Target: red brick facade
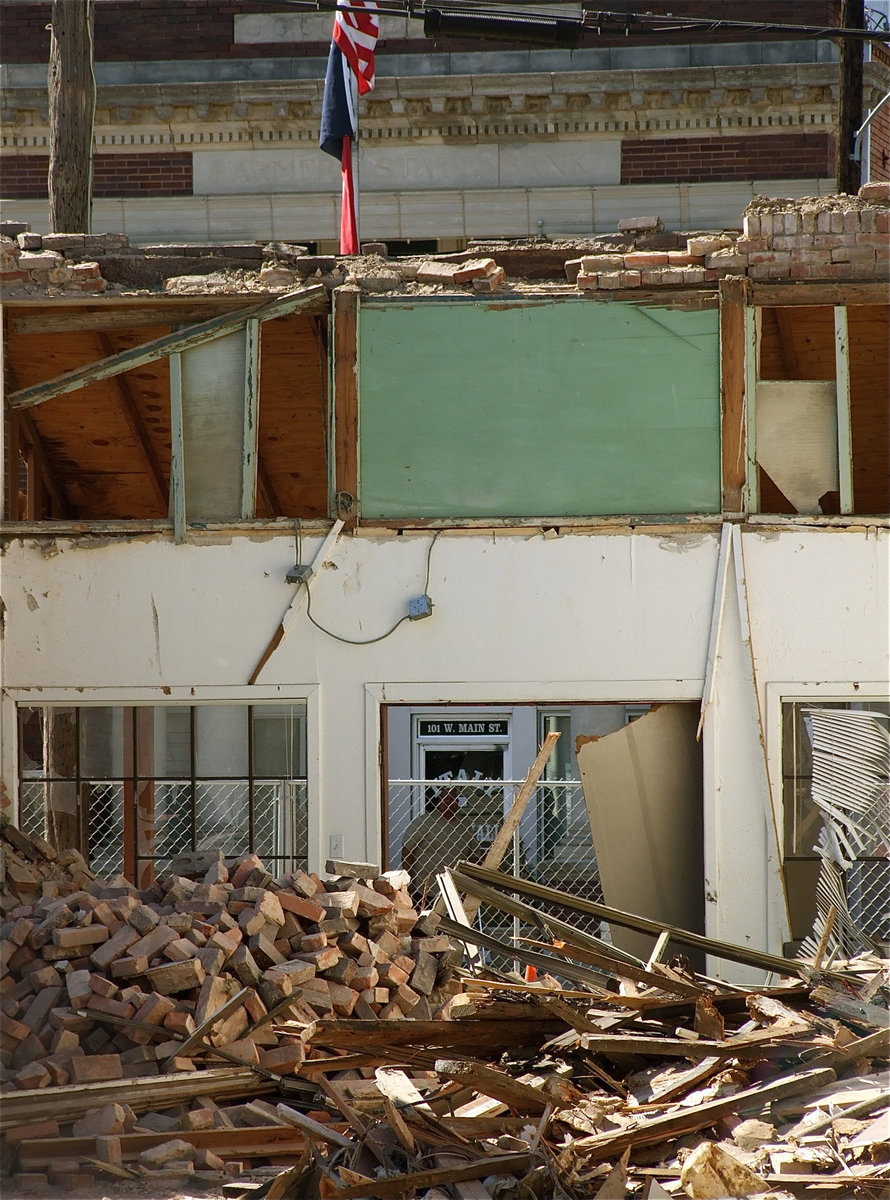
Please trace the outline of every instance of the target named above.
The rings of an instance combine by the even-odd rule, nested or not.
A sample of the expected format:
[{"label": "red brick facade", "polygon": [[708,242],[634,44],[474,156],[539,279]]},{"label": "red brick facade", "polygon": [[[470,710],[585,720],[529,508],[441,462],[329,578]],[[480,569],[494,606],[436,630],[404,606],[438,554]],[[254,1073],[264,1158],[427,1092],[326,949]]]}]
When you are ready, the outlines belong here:
[{"label": "red brick facade", "polygon": [[828,133],[787,133],[623,141],[621,149],[621,184],[664,182],[713,182],[744,179],[782,179],[816,177],[832,177],[834,173],[834,138]]},{"label": "red brick facade", "polygon": [[[187,152],[166,154],[97,154],[93,161],[93,197],[98,198],[129,197],[156,197],[191,195],[193,190],[192,154]],[[0,181],[0,194],[7,199],[40,199],[48,196],[48,155],[7,155],[4,159]]]},{"label": "red brick facade", "polygon": [[[293,7],[249,0],[232,0],[228,4],[214,0],[97,0],[95,20],[95,61],[154,61],[185,59],[288,57],[327,54],[327,43],[239,44],[234,41],[234,15],[244,13],[294,12]],[[5,63],[47,62],[49,50],[50,3],[18,3],[14,0],[0,2],[0,39]],[[758,0],[756,19],[763,22],[822,24],[837,23],[837,0]],[[498,53],[507,43],[444,40],[440,43],[424,39],[420,20],[407,39],[387,39],[385,23],[380,48],[391,53],[404,51],[428,54],[432,49]],[[714,17],[716,0],[685,0],[678,6],[675,0],[646,0],[645,11],[657,14],[675,13],[679,6],[684,15]],[[653,33],[631,29],[630,37],[641,44],[683,43],[701,40],[702,34],[682,30]],[[708,35],[709,41],[750,41],[789,37],[788,33],[762,34],[750,30],[720,31]],[[590,29],[582,44],[597,47],[626,46],[629,40],[611,26],[601,35]],[[719,15],[726,20],[752,18],[751,0],[720,0]]]}]

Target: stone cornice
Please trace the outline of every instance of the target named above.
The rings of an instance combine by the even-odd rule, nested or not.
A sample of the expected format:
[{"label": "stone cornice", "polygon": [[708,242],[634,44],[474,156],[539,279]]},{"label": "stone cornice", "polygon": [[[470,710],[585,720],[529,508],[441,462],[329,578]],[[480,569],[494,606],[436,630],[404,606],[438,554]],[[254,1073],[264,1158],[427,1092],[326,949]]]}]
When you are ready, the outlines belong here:
[{"label": "stone cornice", "polygon": [[[653,138],[756,132],[823,131],[835,125],[839,75],[835,64],[799,64],[779,67],[766,66],[393,78],[382,78],[362,106],[362,137],[374,140],[460,139],[485,140],[535,136]],[[225,148],[268,148],[317,140],[324,81],[209,83],[100,87],[95,124],[96,147],[99,151]],[[22,151],[45,152],[49,143],[47,99],[44,89],[20,88],[4,92],[3,147]],[[874,60],[866,65],[866,104],[875,103],[890,85],[890,69]]]}]

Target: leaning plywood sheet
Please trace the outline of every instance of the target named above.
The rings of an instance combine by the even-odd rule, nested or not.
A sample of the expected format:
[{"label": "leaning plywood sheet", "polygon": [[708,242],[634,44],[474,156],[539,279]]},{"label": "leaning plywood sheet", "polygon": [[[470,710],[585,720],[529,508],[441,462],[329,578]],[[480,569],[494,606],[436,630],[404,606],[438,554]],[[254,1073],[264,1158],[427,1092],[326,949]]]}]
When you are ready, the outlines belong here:
[{"label": "leaning plywood sheet", "polygon": [[[703,930],[702,770],[700,747],[696,742],[697,710],[693,704],[663,704],[616,732],[578,744],[577,756],[605,899],[608,905],[694,931]],[[651,938],[617,929],[612,932],[616,944],[646,960],[652,947]]]}]

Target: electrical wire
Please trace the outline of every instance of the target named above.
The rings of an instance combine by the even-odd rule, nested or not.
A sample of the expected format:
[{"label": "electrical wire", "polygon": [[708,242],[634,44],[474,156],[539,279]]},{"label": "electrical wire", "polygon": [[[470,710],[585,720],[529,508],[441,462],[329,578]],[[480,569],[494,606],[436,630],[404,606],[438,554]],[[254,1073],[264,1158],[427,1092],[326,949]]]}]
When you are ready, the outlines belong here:
[{"label": "electrical wire", "polygon": [[[725,18],[676,14],[655,14],[648,12],[586,8],[576,0],[550,0],[550,4],[566,3],[581,9],[583,14],[578,23],[585,29],[594,30],[601,36],[690,32],[699,32],[708,35],[724,31],[739,32],[772,33],[835,39],[840,38],[887,41],[890,35],[887,28],[858,28],[749,20],[733,20]],[[258,0],[273,5],[278,9],[287,8],[305,12],[366,11],[363,6],[353,5],[346,0]],[[448,10],[479,15],[508,15],[512,9],[539,4],[541,0],[509,0],[502,4],[487,5],[473,0],[452,0],[447,5]],[[439,9],[439,5],[408,0],[403,4],[377,4],[378,14],[422,19],[429,11]],[[552,12],[534,14],[543,17],[552,17]],[[605,29],[606,24],[612,25],[613,29]]]},{"label": "electrical wire", "polygon": [[[368,645],[377,643],[389,637],[401,624],[410,619],[410,614],[403,615],[389,630],[378,636],[366,639],[353,639],[338,634],[320,624],[311,614],[311,591],[307,583],[306,611],[309,621],[319,630],[334,639],[350,645]],[[431,566],[431,559],[433,547],[442,531],[438,530],[432,537],[427,551],[426,574],[424,588],[424,595],[428,594]]]}]

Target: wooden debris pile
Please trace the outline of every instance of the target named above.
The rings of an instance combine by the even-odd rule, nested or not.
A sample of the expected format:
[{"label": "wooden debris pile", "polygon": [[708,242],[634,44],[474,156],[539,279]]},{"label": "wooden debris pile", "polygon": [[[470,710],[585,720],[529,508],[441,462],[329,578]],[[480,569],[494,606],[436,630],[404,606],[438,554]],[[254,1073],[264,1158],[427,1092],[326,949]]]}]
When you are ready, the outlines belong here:
[{"label": "wooden debris pile", "polygon": [[[823,973],[807,963],[776,958],[786,982],[757,990],[721,982],[694,971],[682,956],[662,964],[664,945],[703,949],[742,964],[764,954],[671,929],[645,964],[564,920],[567,910],[598,910],[617,924],[642,920],[495,872],[463,864],[451,874],[459,890],[535,925],[517,896],[536,889],[553,903],[537,908],[538,935],[500,944],[501,957],[538,971],[537,981],[479,963],[449,1007],[447,1022],[400,1021],[389,1024],[325,1017],[299,1030],[306,1047],[329,1052],[304,1064],[303,1073],[319,1080],[330,1107],[346,1121],[347,1140],[306,1132],[307,1149],[300,1163],[274,1182],[271,1197],[457,1197],[463,1200],[648,1196],[715,1197],[738,1195],[877,1197],[890,1188],[888,1060],[887,962],[873,957]],[[441,927],[464,940],[471,956],[480,939],[495,956],[497,940],[446,919]]]},{"label": "wooden debris pile", "polygon": [[[328,863],[331,879],[298,870],[273,878],[255,854],[237,861],[200,857],[139,891],[126,878],[97,879],[77,851],[62,852],[4,822],[0,830],[2,852],[0,954],[0,1083],[4,1092],[0,1124],[7,1146],[17,1146],[19,1169],[70,1182],[84,1161],[97,1159],[112,1168],[136,1157],[146,1166],[223,1165],[212,1158],[241,1161],[302,1146],[302,1137],[259,1096],[312,1097],[316,1088],[296,1078],[309,1053],[298,1029],[325,1014],[388,1024],[412,1014],[431,1022],[459,987],[453,971],[462,953],[437,931],[438,916],[414,910],[404,871],[381,875],[369,864]],[[277,1030],[274,1022],[287,1015],[296,1026]],[[226,1111],[221,1102],[237,1099],[248,1101]],[[162,1150],[171,1137],[180,1145]]]}]

